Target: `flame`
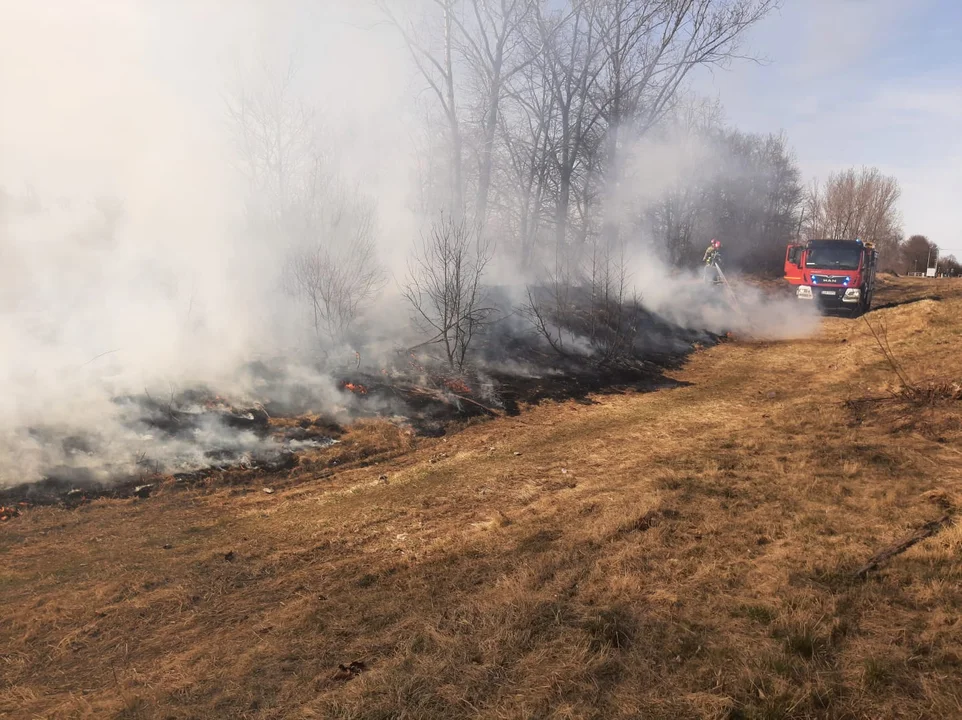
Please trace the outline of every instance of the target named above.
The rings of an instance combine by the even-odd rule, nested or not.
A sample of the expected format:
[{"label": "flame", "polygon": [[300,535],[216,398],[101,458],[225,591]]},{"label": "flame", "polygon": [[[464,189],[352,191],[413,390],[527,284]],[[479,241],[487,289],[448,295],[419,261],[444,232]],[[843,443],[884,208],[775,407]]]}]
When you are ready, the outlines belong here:
[{"label": "flame", "polygon": [[449,379],[444,381],[445,386],[452,391],[462,393],[469,394],[472,392],[470,387],[463,380],[457,379]]},{"label": "flame", "polygon": [[[0,522],[5,522],[13,518],[18,517],[21,513],[19,507],[9,506],[0,506]],[[21,506],[25,506],[25,503],[20,503]]]},{"label": "flame", "polygon": [[415,355],[412,352],[410,355],[409,366],[419,372],[425,372],[424,368],[417,360]]},{"label": "flame", "polygon": [[363,395],[367,394],[368,391],[366,387],[360,384],[350,383],[352,382],[345,382],[342,387],[347,390],[353,393]]}]

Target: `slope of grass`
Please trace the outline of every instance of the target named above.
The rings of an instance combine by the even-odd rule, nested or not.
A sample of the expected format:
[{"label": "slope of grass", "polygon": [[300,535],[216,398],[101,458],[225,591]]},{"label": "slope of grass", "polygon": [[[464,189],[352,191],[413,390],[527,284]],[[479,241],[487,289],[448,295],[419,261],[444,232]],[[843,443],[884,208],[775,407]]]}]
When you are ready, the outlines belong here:
[{"label": "slope of grass", "polygon": [[[372,423],[356,437],[357,457],[341,449],[347,467],[331,474],[329,463],[305,463],[289,477],[272,479],[275,492],[224,484],[190,490],[165,489],[147,500],[99,501],[73,511],[39,508],[1,526],[0,714],[11,717],[216,718],[941,718],[962,716],[962,529],[954,524],[859,581],[853,575],[869,556],[962,503],[962,407],[947,388],[962,379],[962,285],[942,284],[939,297],[882,309],[868,315],[915,386],[933,391],[907,397],[863,320],[827,319],[817,337],[792,343],[730,343],[696,354],[677,378],[690,384],[659,392],[597,395],[588,403],[547,403],[512,417],[475,425],[445,439],[417,441]],[[933,285],[891,279],[884,290],[895,303],[927,296]]]}]

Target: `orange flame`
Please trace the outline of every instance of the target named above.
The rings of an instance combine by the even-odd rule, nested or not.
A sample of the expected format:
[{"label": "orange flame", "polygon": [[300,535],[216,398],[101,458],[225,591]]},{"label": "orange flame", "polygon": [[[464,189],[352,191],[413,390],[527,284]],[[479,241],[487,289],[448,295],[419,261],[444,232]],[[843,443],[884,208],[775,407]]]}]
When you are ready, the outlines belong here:
[{"label": "orange flame", "polygon": [[347,382],[343,384],[343,388],[353,393],[363,395],[367,394],[368,391],[366,387],[360,384]]},{"label": "orange flame", "polygon": [[411,352],[410,355],[409,366],[415,370],[419,372],[424,372],[424,368],[417,360],[416,356]]},{"label": "orange flame", "polygon": [[455,392],[470,394],[472,389],[463,381],[459,379],[449,379],[444,382],[445,386],[452,391]]},{"label": "orange flame", "polygon": [[0,522],[5,522],[13,518],[17,517],[21,514],[19,508],[11,506],[0,506]]}]

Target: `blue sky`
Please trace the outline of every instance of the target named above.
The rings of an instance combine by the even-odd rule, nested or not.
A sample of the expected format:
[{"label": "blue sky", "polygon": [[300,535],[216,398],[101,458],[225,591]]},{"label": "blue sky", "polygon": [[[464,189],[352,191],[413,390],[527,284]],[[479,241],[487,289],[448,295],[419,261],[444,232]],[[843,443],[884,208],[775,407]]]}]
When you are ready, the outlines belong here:
[{"label": "blue sky", "polygon": [[868,164],[897,177],[903,189],[901,206],[906,234],[925,233],[944,250],[962,260],[962,0],[783,0],[783,7],[754,28],[744,49],[768,60],[761,64],[738,62],[728,71],[717,71],[699,80],[697,88],[720,96],[729,122],[743,129],[761,132],[784,130],[795,149],[806,180],[825,177],[831,170]]}]

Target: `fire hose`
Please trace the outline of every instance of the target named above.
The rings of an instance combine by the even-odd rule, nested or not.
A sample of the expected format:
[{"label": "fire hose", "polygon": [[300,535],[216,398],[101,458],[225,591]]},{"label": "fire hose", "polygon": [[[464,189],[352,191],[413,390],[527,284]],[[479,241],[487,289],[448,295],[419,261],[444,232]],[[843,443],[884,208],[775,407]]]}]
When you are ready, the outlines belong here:
[{"label": "fire hose", "polygon": [[713,267],[725,290],[726,295],[733,309],[743,320],[746,324],[746,327],[751,327],[751,322],[748,316],[743,310],[733,289],[727,278],[722,270],[721,266],[716,262],[712,262],[711,267]]}]

